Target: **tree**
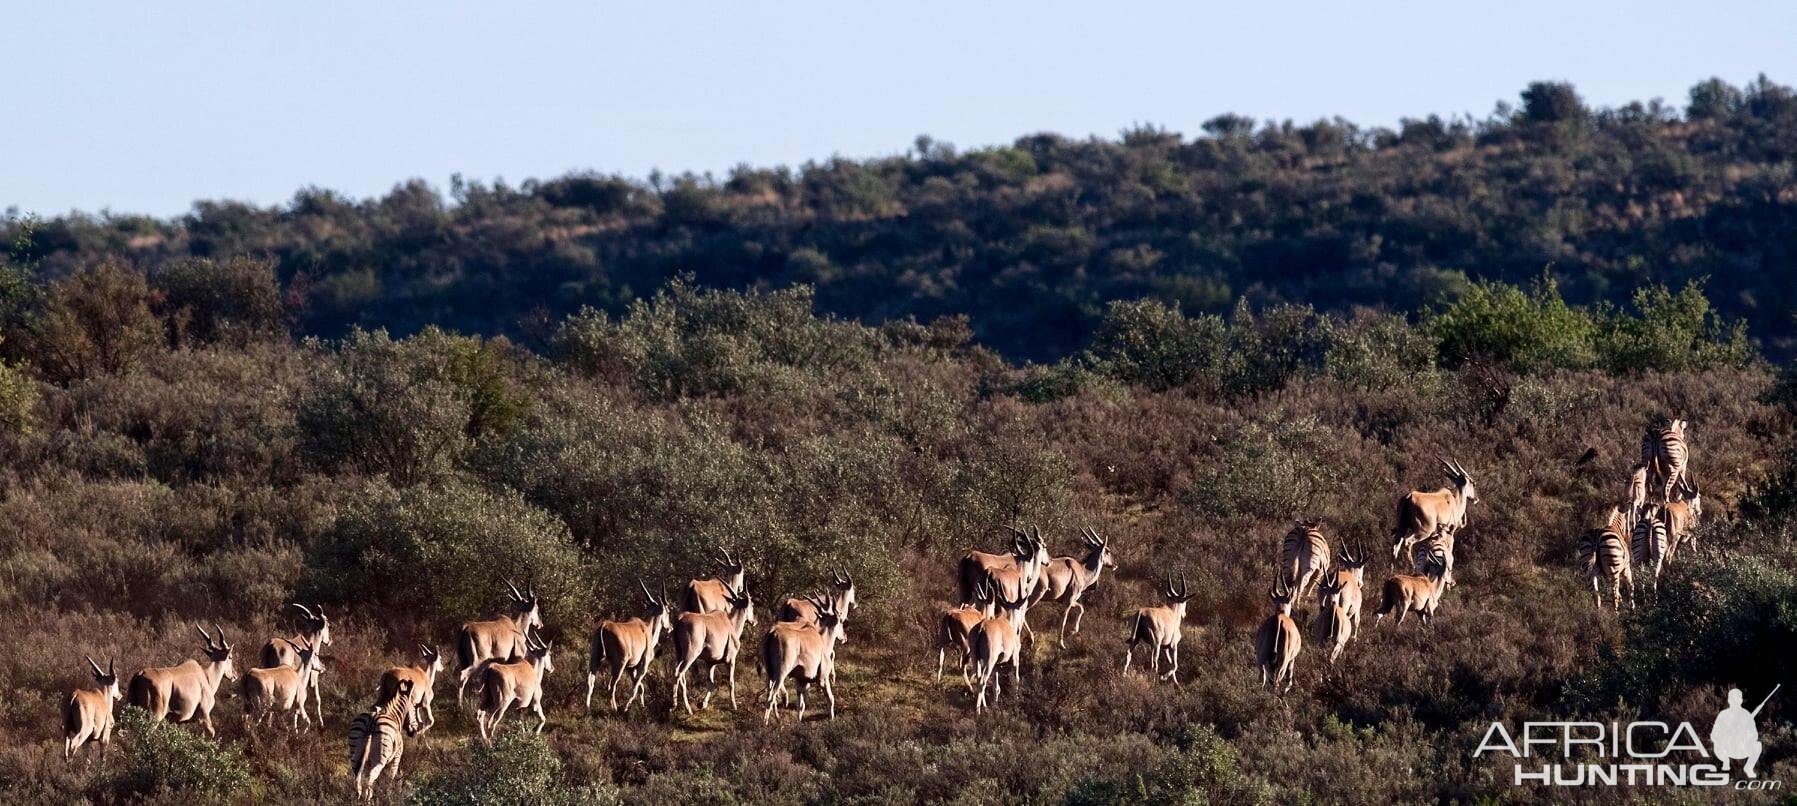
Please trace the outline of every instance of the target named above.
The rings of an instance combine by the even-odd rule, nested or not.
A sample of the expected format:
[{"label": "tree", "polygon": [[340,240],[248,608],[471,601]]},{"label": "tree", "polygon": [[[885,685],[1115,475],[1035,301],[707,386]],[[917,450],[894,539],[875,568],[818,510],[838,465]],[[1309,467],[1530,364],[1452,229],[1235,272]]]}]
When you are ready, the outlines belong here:
[{"label": "tree", "polygon": [[83,269],[51,286],[42,314],[33,322],[35,364],[52,382],[65,383],[100,373],[117,373],[129,368],[162,342],[162,322],[151,312],[152,295],[143,274],[128,269],[110,260]]},{"label": "tree", "polygon": [[330,354],[318,343],[311,348],[324,354],[296,408],[302,453],[323,468],[349,467],[364,473],[384,475],[398,486],[414,484],[450,470],[473,442],[509,430],[529,404],[510,378],[503,343],[458,336],[431,328],[407,340],[393,341],[385,331],[354,331]]},{"label": "tree", "polygon": [[1548,123],[1583,122],[1589,118],[1589,111],[1570,83],[1562,82],[1533,82],[1522,92],[1523,116],[1528,122],[1537,124]]}]

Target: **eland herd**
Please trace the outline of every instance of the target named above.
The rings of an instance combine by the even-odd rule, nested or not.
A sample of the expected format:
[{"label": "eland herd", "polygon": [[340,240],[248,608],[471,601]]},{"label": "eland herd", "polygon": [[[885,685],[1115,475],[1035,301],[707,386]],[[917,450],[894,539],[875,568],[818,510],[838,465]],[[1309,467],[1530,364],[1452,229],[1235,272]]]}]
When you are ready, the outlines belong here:
[{"label": "eland herd", "polygon": [[[222,628],[195,627],[203,639],[199,656],[174,666],[141,668],[122,686],[115,666],[84,658],[94,683],[72,692],[62,712],[65,758],[96,742],[104,760],[119,700],[144,709],[152,720],[201,723],[209,735],[216,735],[211,716],[225,680],[238,683],[247,735],[285,715],[291,732],[325,727],[319,682],[333,628],[321,604],[292,603],[299,630],[262,645],[256,667],[239,672]],[[1088,598],[1116,562],[1109,539],[1090,528],[1080,530],[1078,554],[1052,557],[1040,528],[1009,528],[1008,552],[969,551],[955,564],[955,604],[940,613],[933,631],[937,684],[952,649],[976,714],[997,704],[1006,665],[1014,692],[1021,684],[1025,642],[1035,643],[1028,617],[1043,601],[1062,604],[1057,643],[1079,633]],[[673,600],[641,583],[643,608],[627,620],[603,620],[592,634],[587,666],[585,709],[603,675],[612,712],[626,713],[644,698],[646,677],[665,638],[672,655],[670,707],[692,713],[689,677],[703,673],[707,686],[698,707],[705,710],[718,690],[717,669],[724,666],[731,708],[737,707],[736,672],[747,628],[758,622],[741,554],[719,549],[717,574],[685,583]],[[1702,498],[1690,476],[1685,420],[1661,420],[1648,430],[1622,498],[1580,542],[1579,557],[1601,611],[1606,584],[1614,608],[1636,601],[1639,587],[1657,590],[1657,579],[1682,546],[1694,545]],[[1283,537],[1270,591],[1271,611],[1252,636],[1262,684],[1289,692],[1304,636],[1294,612],[1314,596],[1318,608],[1314,636],[1332,666],[1360,629],[1368,553],[1358,540],[1333,553],[1320,521],[1299,519]],[[541,603],[532,580],[521,587],[505,579],[507,603],[500,616],[463,623],[454,637],[455,693],[460,708],[471,686],[478,734],[487,743],[510,709],[530,712],[544,730],[544,679],[554,671],[554,643],[544,639]],[[803,721],[811,687],[822,689],[830,719],[836,715],[836,656],[857,603],[855,580],[837,568],[819,593],[779,600],[754,659],[763,677],[764,723],[790,700],[785,683],[793,680],[792,706]],[[1440,462],[1449,486],[1398,497],[1389,551],[1395,561],[1409,554],[1411,568],[1384,579],[1375,624],[1394,614],[1399,625],[1412,613],[1429,626],[1454,580],[1455,542],[1479,496],[1471,475],[1459,462]],[[358,797],[372,797],[380,775],[397,776],[407,737],[422,735],[435,724],[434,689],[449,670],[440,649],[419,644],[417,664],[385,669],[370,707],[353,718],[348,732],[349,770]],[[1181,573],[1168,575],[1158,603],[1133,609],[1127,614],[1121,670],[1130,671],[1138,648],[1148,649],[1147,667],[1156,679],[1178,684],[1179,650],[1192,592]],[[629,677],[622,705],[617,689]]]}]

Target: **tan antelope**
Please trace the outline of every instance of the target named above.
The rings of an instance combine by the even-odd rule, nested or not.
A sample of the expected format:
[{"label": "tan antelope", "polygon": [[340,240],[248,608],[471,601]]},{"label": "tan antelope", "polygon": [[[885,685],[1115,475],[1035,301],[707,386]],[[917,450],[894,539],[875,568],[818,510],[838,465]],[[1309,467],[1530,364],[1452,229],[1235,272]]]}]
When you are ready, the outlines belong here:
[{"label": "tan antelope", "polygon": [[1339,566],[1319,587],[1319,604],[1321,613],[1328,613],[1331,607],[1338,605],[1342,607],[1354,630],[1358,630],[1364,596],[1364,571],[1368,556],[1364,544],[1357,539],[1352,546],[1344,545],[1338,559]]},{"label": "tan antelope", "polygon": [[1632,576],[1629,540],[1625,535],[1624,527],[1625,519],[1620,509],[1612,507],[1605,526],[1587,531],[1581,540],[1579,552],[1582,565],[1591,581],[1595,606],[1602,611],[1601,582],[1607,581],[1611,590],[1613,607],[1620,612],[1622,601],[1622,589],[1628,587],[1630,602],[1634,597],[1634,586]]},{"label": "tan antelope", "polygon": [[1002,694],[998,666],[1008,664],[1013,672],[1014,688],[1021,690],[1021,656],[1022,628],[1031,599],[1026,596],[1010,599],[996,586],[991,586],[996,611],[975,626],[969,635],[969,647],[972,658],[976,697],[975,706],[976,714],[984,710],[988,701],[987,690],[991,688],[991,700],[995,705]]},{"label": "tan antelope", "polygon": [[1322,580],[1330,565],[1331,560],[1330,547],[1320,528],[1320,520],[1297,520],[1283,538],[1280,572],[1296,581],[1293,593],[1295,602],[1308,597]]},{"label": "tan antelope", "polygon": [[761,665],[766,677],[766,708],[764,712],[764,723],[771,720],[779,704],[779,693],[788,677],[795,679],[797,718],[802,723],[806,706],[806,691],[811,684],[818,684],[828,699],[830,719],[834,720],[835,700],[833,691],[834,655],[838,644],[844,640],[842,622],[829,601],[814,598],[811,603],[817,608],[817,620],[810,624],[783,622],[774,624],[764,637],[761,649]]},{"label": "tan antelope", "polygon": [[[717,687],[715,672],[718,664],[727,664],[731,710],[737,707],[736,682],[736,665],[740,650],[742,633],[746,625],[756,622],[752,598],[746,589],[740,590],[725,586],[730,610],[723,612],[683,613],[674,621],[671,638],[673,653],[673,701],[683,705],[688,714],[694,713],[688,693],[687,674],[695,664],[705,663],[709,687],[702,700],[701,709],[706,708]],[[815,621],[815,609],[810,620]]]},{"label": "tan antelope", "polygon": [[1674,491],[1687,481],[1686,477],[1689,453],[1686,437],[1687,421],[1680,419],[1662,419],[1644,433],[1641,449],[1641,462],[1646,467],[1648,476],[1647,483],[1648,491],[1661,503],[1672,502]]},{"label": "tan antelope", "polygon": [[65,740],[65,761],[73,757],[74,753],[90,742],[99,742],[101,760],[105,759],[114,726],[114,705],[122,696],[115,668],[115,659],[109,659],[108,667],[103,671],[91,657],[84,656],[90,668],[94,682],[94,688],[78,688],[73,691],[63,709],[63,724]]},{"label": "tan antelope", "polygon": [[445,663],[438,649],[420,644],[420,664],[411,666],[396,666],[388,668],[381,676],[374,706],[376,710],[380,710],[399,693],[402,683],[410,683],[411,706],[422,714],[416,733],[422,734],[434,725],[434,688],[437,678],[445,669]]},{"label": "tan antelope", "polygon": [[[856,590],[852,577],[839,569],[832,569],[832,581],[830,589],[822,598],[832,603],[833,610],[838,613],[844,628],[841,643],[847,643],[846,622],[850,612],[856,605]],[[816,608],[808,597],[788,597],[782,603],[776,616],[776,622],[787,622],[807,624],[816,624]],[[782,706],[786,704],[786,691],[783,685],[780,692]]]},{"label": "tan antelope", "polygon": [[1647,501],[1648,470],[1646,464],[1638,463],[1631,469],[1622,504],[1625,522],[1625,533],[1632,533],[1635,521]]},{"label": "tan antelope", "polygon": [[1354,635],[1357,626],[1343,602],[1346,584],[1341,576],[1324,581],[1319,587],[1320,595],[1320,616],[1318,620],[1318,636],[1323,646],[1329,649],[1328,664],[1333,665]]},{"label": "tan antelope", "polygon": [[456,643],[458,668],[457,707],[463,705],[464,693],[478,666],[489,659],[511,659],[522,657],[527,651],[525,634],[532,629],[540,629],[543,625],[538,597],[534,589],[534,580],[528,580],[523,592],[508,579],[503,581],[508,589],[508,614],[494,619],[464,623],[459,630]]},{"label": "tan antelope", "polygon": [[[271,725],[276,712],[293,711],[291,730],[298,732],[302,719],[309,730],[312,726],[312,717],[305,711],[308,695],[317,690],[316,679],[325,669],[316,647],[302,638],[298,669],[284,664],[247,670],[241,677],[239,684],[244,703],[245,730],[247,735],[258,716]],[[318,726],[322,732],[324,725],[321,717]]]},{"label": "tan antelope", "polygon": [[961,604],[971,604],[975,585],[990,578],[1000,588],[999,593],[1011,598],[1030,595],[1051,558],[1038,528],[1032,528],[1033,534],[1007,526],[1012,535],[1011,551],[1007,554],[993,554],[971,550],[958,562],[957,579]]},{"label": "tan antelope", "polygon": [[745,566],[739,554],[719,547],[720,573],[712,578],[691,580],[681,592],[681,609],[686,612],[723,612],[729,609],[729,601],[724,588],[740,590],[745,586]]},{"label": "tan antelope", "polygon": [[1664,510],[1665,519],[1671,542],[1667,555],[1669,561],[1688,544],[1694,549],[1696,545],[1696,537],[1695,530],[1702,518],[1702,501],[1700,492],[1696,489],[1696,485],[1692,483],[1688,498],[1665,505]]},{"label": "tan antelope", "polygon": [[203,646],[204,661],[190,659],[176,666],[146,668],[136,673],[130,680],[127,697],[128,703],[145,709],[153,720],[184,723],[200,716],[208,735],[217,736],[209,715],[215,705],[221,680],[235,681],[237,677],[231,656],[232,646],[223,639],[222,629],[215,624],[216,636],[208,634],[203,627],[195,626],[207,643]]},{"label": "tan antelope", "polygon": [[594,686],[602,669],[609,669],[610,706],[614,712],[620,710],[616,698],[616,688],[626,672],[631,674],[633,683],[623,708],[626,714],[631,703],[643,696],[643,680],[655,656],[656,648],[663,635],[671,632],[671,612],[665,600],[665,590],[659,598],[639,581],[647,602],[645,615],[625,621],[604,621],[594,634],[589,659],[589,670],[587,679],[586,708],[590,711]]},{"label": "tan antelope", "polygon": [[971,633],[982,621],[993,616],[996,608],[990,583],[982,580],[975,588],[976,605],[951,607],[940,616],[934,642],[938,652],[938,661],[934,681],[939,684],[942,678],[947,649],[954,648],[958,651],[960,668],[967,691],[972,694],[973,690],[970,674],[972,655],[970,640]]},{"label": "tan antelope", "polygon": [[[973,587],[983,580],[989,580],[997,593],[1009,598],[1021,598],[1033,595],[1051,558],[1038,528],[1032,527],[1031,534],[1012,527],[1006,527],[1013,535],[1012,553],[1008,555],[992,555],[972,550],[960,560],[957,572],[961,605],[972,603]],[[1027,620],[1019,623],[1024,636],[1033,644],[1035,638]]]},{"label": "tan antelope", "polygon": [[[840,569],[831,569],[832,577],[831,585],[826,597],[841,619],[845,621],[857,605],[855,584],[851,576]],[[789,597],[782,602],[776,617],[776,622],[816,623],[816,609],[809,599],[804,597]]]},{"label": "tan antelope", "polygon": [[1418,540],[1444,532],[1451,534],[1465,525],[1468,506],[1479,501],[1477,491],[1468,473],[1456,462],[1440,459],[1442,468],[1452,485],[1431,492],[1412,491],[1398,498],[1396,509],[1396,522],[1393,529],[1392,558],[1397,559]]},{"label": "tan antelope", "polygon": [[[316,653],[322,653],[322,648],[332,643],[331,626],[322,604],[307,605],[295,602],[286,606],[301,613],[301,633],[289,638],[274,638],[264,644],[259,653],[260,666],[264,668],[283,666],[301,668],[299,646],[302,641],[311,645]],[[318,677],[313,677],[311,683],[314,689],[310,692],[320,729],[323,730],[322,700]]]},{"label": "tan antelope", "polygon": [[515,705],[520,709],[529,709],[540,718],[534,732],[540,734],[548,721],[542,706],[544,678],[553,671],[553,642],[543,642],[533,630],[526,636],[526,653],[522,659],[511,661],[490,660],[483,665],[481,703],[477,721],[482,741],[491,747],[491,733],[495,733],[506,712]]},{"label": "tan antelope", "polygon": [[1065,605],[1060,626],[1058,644],[1064,649],[1069,617],[1073,617],[1072,634],[1078,634],[1085,607],[1083,597],[1096,586],[1103,571],[1117,567],[1106,538],[1099,535],[1094,529],[1082,529],[1081,538],[1086,548],[1085,556],[1079,559],[1069,556],[1052,558],[1045,570],[1040,583],[1036,587],[1031,607],[1044,600],[1059,602]]},{"label": "tan antelope", "polygon": [[[1182,636],[1182,626],[1189,600],[1195,595],[1190,593],[1185,577],[1182,572],[1179,587],[1176,591],[1170,574],[1163,595],[1166,601],[1164,605],[1139,608],[1131,618],[1130,635],[1125,639],[1128,645],[1123,670],[1126,675],[1133,659],[1133,651],[1138,643],[1147,643],[1152,651],[1150,664],[1158,679],[1172,680],[1177,687],[1178,651]],[[1165,673],[1159,672],[1163,654],[1171,665]]]},{"label": "tan antelope", "polygon": [[384,771],[392,781],[397,778],[406,738],[419,732],[411,680],[400,680],[394,694],[384,705],[358,715],[352,720],[348,733],[349,770],[358,799],[373,799],[376,784]]},{"label": "tan antelope", "polygon": [[1422,575],[1398,574],[1387,578],[1384,583],[1382,603],[1377,613],[1377,621],[1382,622],[1383,618],[1395,610],[1397,614],[1397,624],[1401,625],[1409,612],[1417,612],[1424,627],[1429,624],[1439,606],[1441,596],[1445,588],[1452,585],[1452,556],[1439,545],[1433,545],[1426,557]]},{"label": "tan antelope", "polygon": [[1641,516],[1634,525],[1629,546],[1632,582],[1631,587],[1631,599],[1640,586],[1648,588],[1648,595],[1657,597],[1659,579],[1671,550],[1669,534],[1663,508],[1658,505],[1649,505],[1643,509]]},{"label": "tan antelope", "polygon": [[1272,686],[1276,691],[1280,691],[1280,682],[1284,682],[1284,692],[1289,692],[1295,680],[1295,663],[1302,647],[1301,633],[1292,616],[1295,592],[1290,581],[1276,573],[1275,585],[1269,595],[1275,610],[1259,627],[1255,637],[1257,660],[1263,684]]}]

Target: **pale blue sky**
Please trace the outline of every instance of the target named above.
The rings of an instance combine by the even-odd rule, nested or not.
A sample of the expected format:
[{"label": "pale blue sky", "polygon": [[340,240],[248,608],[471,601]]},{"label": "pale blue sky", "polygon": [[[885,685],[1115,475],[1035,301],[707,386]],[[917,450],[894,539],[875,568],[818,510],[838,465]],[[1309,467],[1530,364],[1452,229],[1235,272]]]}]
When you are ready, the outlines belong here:
[{"label": "pale blue sky", "polygon": [[900,153],[922,132],[964,148],[1006,142],[1031,131],[1112,136],[1133,123],[1153,123],[1190,133],[1219,112],[1304,121],[1335,115],[1378,126],[1429,113],[1484,115],[1534,79],[1569,79],[1595,105],[1658,97],[1682,106],[1688,86],[1714,74],[1740,85],[1762,72],[1782,83],[1797,83],[1797,4],[1786,2],[1261,2],[1257,3],[839,2],[275,2],[269,0],[163,3],[56,0],[7,9],[0,22],[0,206],[51,215],[73,209],[178,215],[199,197],[279,203],[309,184],[367,197],[413,176],[443,187],[452,173],[514,181],[586,168],[642,176],[656,167],[671,173]]}]

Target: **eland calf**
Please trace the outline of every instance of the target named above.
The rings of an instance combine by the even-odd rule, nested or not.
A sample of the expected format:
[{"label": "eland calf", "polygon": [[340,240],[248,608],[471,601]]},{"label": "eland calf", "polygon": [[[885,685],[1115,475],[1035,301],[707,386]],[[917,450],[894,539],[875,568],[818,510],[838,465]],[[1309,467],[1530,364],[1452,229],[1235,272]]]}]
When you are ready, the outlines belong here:
[{"label": "eland calf", "polygon": [[527,579],[527,585],[522,592],[508,578],[504,582],[508,590],[508,613],[495,619],[464,623],[459,630],[456,643],[458,668],[457,705],[462,705],[466,688],[480,664],[491,659],[520,658],[527,650],[526,632],[543,627],[539,599],[534,588],[534,580]]},{"label": "eland calf", "polygon": [[99,755],[103,761],[106,755],[115,723],[113,707],[122,695],[115,669],[115,659],[109,659],[108,667],[103,671],[91,657],[84,656],[90,668],[95,687],[74,689],[63,709],[63,723],[65,742],[65,760],[69,759],[87,743],[96,742],[100,745]]},{"label": "eland calf", "polygon": [[[1165,605],[1139,608],[1132,617],[1123,670],[1127,675],[1133,659],[1133,652],[1138,643],[1146,643],[1151,649],[1150,667],[1159,680],[1171,680],[1177,686],[1178,651],[1183,631],[1182,626],[1189,600],[1195,596],[1189,592],[1185,575],[1181,573],[1177,591],[1173,584],[1173,577],[1169,575],[1164,592]],[[1170,663],[1168,670],[1161,673],[1161,662],[1163,655]]]},{"label": "eland calf", "polygon": [[[1263,684],[1272,686],[1276,691],[1289,692],[1295,680],[1295,662],[1302,648],[1301,632],[1292,616],[1295,593],[1291,584],[1282,576],[1276,575],[1275,585],[1269,595],[1275,610],[1259,627],[1255,637],[1257,660]],[[1285,688],[1279,688],[1282,681]]]},{"label": "eland calf", "polygon": [[553,642],[543,642],[534,631],[526,635],[526,652],[523,658],[513,661],[488,661],[483,665],[481,673],[482,685],[478,725],[482,741],[491,746],[490,734],[495,732],[508,710],[515,705],[521,709],[529,709],[540,718],[534,732],[540,734],[547,721],[542,705],[544,679],[553,669]]},{"label": "eland calf", "polygon": [[1401,625],[1409,612],[1417,612],[1424,626],[1428,625],[1437,611],[1443,591],[1453,584],[1452,567],[1452,555],[1440,545],[1433,545],[1426,556],[1422,575],[1404,574],[1393,575],[1384,581],[1382,602],[1377,614],[1378,621],[1395,611],[1397,615],[1397,624]]},{"label": "eland calf", "polygon": [[[317,679],[325,669],[316,646],[301,637],[298,667],[282,665],[249,669],[242,676],[239,683],[244,705],[245,730],[248,734],[258,717],[271,725],[276,712],[293,711],[291,730],[297,732],[303,720],[309,730],[313,720],[306,710],[307,698],[317,687]],[[322,716],[317,725],[322,732],[324,725]]]},{"label": "eland calf", "polygon": [[[322,604],[307,605],[293,601],[286,606],[301,613],[300,631],[297,635],[287,638],[273,638],[263,645],[259,653],[260,667],[265,668],[286,666],[301,669],[300,646],[302,642],[311,645],[315,654],[322,652],[323,647],[332,643],[331,625]],[[314,676],[311,681],[313,688],[310,694],[321,730],[323,726],[322,701],[318,678]]]}]

